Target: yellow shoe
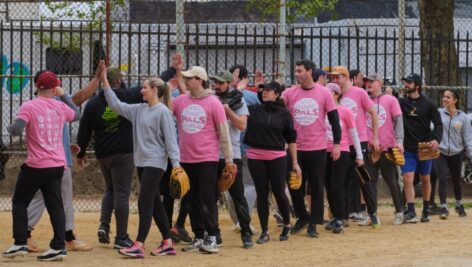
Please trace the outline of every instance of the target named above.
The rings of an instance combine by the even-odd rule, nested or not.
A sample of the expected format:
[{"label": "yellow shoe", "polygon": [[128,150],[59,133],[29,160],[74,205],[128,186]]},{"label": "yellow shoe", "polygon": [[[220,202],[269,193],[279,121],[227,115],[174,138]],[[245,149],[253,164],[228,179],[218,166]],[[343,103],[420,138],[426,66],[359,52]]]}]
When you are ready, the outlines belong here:
[{"label": "yellow shoe", "polygon": [[45,251],[45,249],[38,247],[35,241],[31,238],[31,237],[27,239],[27,242],[28,252],[34,253],[43,252]]},{"label": "yellow shoe", "polygon": [[76,239],[69,242],[67,240],[65,243],[66,250],[71,251],[90,251],[94,248],[92,246],[87,244],[84,241]]}]

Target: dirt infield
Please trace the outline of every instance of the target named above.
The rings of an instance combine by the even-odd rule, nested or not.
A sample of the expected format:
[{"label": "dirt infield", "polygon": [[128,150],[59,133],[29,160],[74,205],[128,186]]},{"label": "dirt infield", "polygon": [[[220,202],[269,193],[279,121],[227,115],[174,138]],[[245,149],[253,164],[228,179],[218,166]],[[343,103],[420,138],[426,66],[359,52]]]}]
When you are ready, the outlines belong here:
[{"label": "dirt infield", "polygon": [[[472,266],[472,229],[471,225],[472,217],[460,218],[452,211],[448,220],[443,221],[434,215],[430,223],[424,224],[395,226],[391,225],[393,218],[392,207],[382,206],[379,211],[382,226],[378,231],[367,227],[362,227],[352,224],[343,234],[335,235],[320,228],[320,238],[310,239],[301,234],[292,236],[285,242],[278,241],[279,228],[275,227],[275,222],[271,219],[270,234],[272,239],[268,244],[256,245],[249,250],[242,249],[239,234],[234,233],[227,213],[220,214],[220,220],[224,245],[219,254],[213,255],[205,255],[198,253],[184,253],[179,251],[182,245],[178,245],[178,256],[153,257],[148,255],[144,260],[125,260],[115,251],[109,247],[99,245],[96,234],[99,218],[99,213],[76,213],[76,227],[80,238],[92,244],[95,248],[90,252],[70,252],[65,263],[38,263],[35,258],[36,254],[31,254],[27,257],[13,260],[0,259],[0,266],[149,266],[153,265],[168,266],[334,266]],[[11,244],[11,212],[0,212],[0,249],[4,249]],[[46,247],[52,234],[47,216],[45,214],[33,234],[39,245]],[[161,238],[154,224],[147,241],[146,256]],[[129,232],[133,237],[137,232],[138,215],[132,214],[130,218]]]}]

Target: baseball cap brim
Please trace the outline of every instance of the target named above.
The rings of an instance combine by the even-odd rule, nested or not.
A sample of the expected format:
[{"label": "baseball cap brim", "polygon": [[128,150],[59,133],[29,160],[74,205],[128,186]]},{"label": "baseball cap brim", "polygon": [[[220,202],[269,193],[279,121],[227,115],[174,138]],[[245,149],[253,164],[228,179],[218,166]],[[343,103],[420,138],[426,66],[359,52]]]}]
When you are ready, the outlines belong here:
[{"label": "baseball cap brim", "polygon": [[228,81],[222,77],[220,76],[210,76],[209,78],[212,80],[217,80],[221,82],[230,82]]}]

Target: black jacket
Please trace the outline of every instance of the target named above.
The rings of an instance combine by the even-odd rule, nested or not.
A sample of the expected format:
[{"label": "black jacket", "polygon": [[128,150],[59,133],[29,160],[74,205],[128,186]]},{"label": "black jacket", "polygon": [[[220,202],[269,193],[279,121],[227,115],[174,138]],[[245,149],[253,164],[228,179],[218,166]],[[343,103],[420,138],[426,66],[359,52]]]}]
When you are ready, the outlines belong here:
[{"label": "black jacket", "polygon": [[[430,99],[421,94],[419,98],[413,99],[406,97],[400,99],[400,105],[403,113],[404,131],[405,132],[404,145],[405,149],[412,152],[416,152],[418,148],[418,142],[427,142],[435,140],[440,144],[442,137],[443,127],[440,115],[436,106]],[[431,121],[434,125],[434,129],[431,131]]]},{"label": "black jacket", "polygon": [[256,148],[270,150],[285,150],[285,144],[295,143],[297,135],[293,125],[293,121],[289,111],[284,107],[274,102],[267,102],[260,105],[248,106],[250,116],[249,114],[247,125],[247,131],[244,139],[244,143],[251,147]]},{"label": "black jacket", "polygon": [[[95,154],[98,159],[114,155],[129,153],[133,153],[132,126],[129,121],[117,113],[110,110],[106,101],[103,91],[101,90],[99,94],[90,99],[85,106],[80,123],[78,132],[77,143],[80,146],[81,150],[77,157],[82,158],[85,154],[86,149],[89,143],[93,132],[94,132],[94,144]],[[139,88],[128,89],[121,88],[114,91],[120,100],[127,103],[139,103],[143,101]]]}]

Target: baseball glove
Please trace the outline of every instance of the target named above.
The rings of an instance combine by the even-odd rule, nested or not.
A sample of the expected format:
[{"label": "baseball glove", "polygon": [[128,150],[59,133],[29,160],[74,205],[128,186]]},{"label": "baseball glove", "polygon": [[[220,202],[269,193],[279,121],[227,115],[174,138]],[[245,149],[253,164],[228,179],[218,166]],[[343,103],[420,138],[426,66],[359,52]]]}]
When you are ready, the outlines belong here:
[{"label": "baseball glove", "polygon": [[183,198],[190,188],[190,182],[188,177],[186,173],[182,167],[176,167],[172,169],[169,185],[169,193],[171,197],[175,199],[179,199]]},{"label": "baseball glove", "polygon": [[222,104],[228,104],[230,108],[234,111],[242,107],[243,105],[242,99],[243,95],[239,90],[232,90],[232,91],[220,96],[220,101],[221,99]]},{"label": "baseball glove", "polygon": [[222,172],[221,176],[218,180],[218,190],[221,192],[227,191],[232,185],[233,184],[237,174],[237,167],[234,163],[230,165],[226,165]]},{"label": "baseball glove", "polygon": [[393,147],[395,148],[391,148],[385,153],[385,157],[389,160],[393,162],[397,165],[403,166],[405,163],[405,159],[403,154],[398,147]]},{"label": "baseball glove", "polygon": [[434,159],[438,158],[440,154],[439,150],[433,151],[431,150],[430,146],[430,142],[421,142],[419,143],[418,144],[418,159],[421,160],[427,160]]},{"label": "baseball glove", "polygon": [[372,164],[374,164],[380,160],[380,157],[382,152],[382,148],[379,148],[381,149],[377,151],[372,147],[370,147],[369,150],[369,160],[370,160]]},{"label": "baseball glove", "polygon": [[301,187],[302,183],[302,177],[298,175],[296,171],[292,171],[290,172],[289,183],[289,188],[293,190],[297,190]]}]

